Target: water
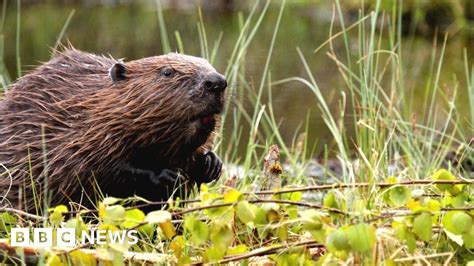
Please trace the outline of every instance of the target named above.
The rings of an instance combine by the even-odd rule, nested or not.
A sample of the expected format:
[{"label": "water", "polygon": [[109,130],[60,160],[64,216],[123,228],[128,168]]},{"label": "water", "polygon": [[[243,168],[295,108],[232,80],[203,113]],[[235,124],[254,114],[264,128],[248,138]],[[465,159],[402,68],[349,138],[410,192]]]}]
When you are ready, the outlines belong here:
[{"label": "water", "polygon": [[[24,72],[50,58],[50,52],[69,14],[74,10],[74,15],[67,29],[65,37],[78,49],[101,54],[110,54],[116,58],[133,59],[160,54],[162,50],[155,6],[151,2],[140,5],[105,5],[43,4],[23,5],[21,12],[21,31],[20,54]],[[328,39],[332,5],[318,3],[302,5],[290,0],[283,17],[271,63],[271,74],[273,81],[293,76],[307,76],[295,48],[300,47],[306,57],[318,83],[335,114],[339,112],[338,101],[344,88],[344,84],[335,64],[326,54],[327,48],[314,55],[313,50]],[[285,142],[290,143],[303,130],[306,116],[310,114],[309,127],[310,145],[317,144],[318,150],[322,150],[323,144],[331,141],[331,135],[321,118],[316,99],[311,91],[299,83],[274,86],[272,93],[274,113],[281,124],[280,129]],[[406,89],[414,94],[414,100],[422,97],[430,67],[430,62],[434,44],[431,37],[406,38],[403,43]],[[209,42],[211,46],[222,32],[223,38],[214,64],[218,70],[223,71],[238,35],[238,13],[203,9],[203,16]],[[440,86],[442,90],[452,90],[458,79],[460,88],[458,106],[467,112],[467,101],[463,90],[464,83],[463,48],[467,46],[468,55],[474,47],[471,40],[459,32],[449,39],[446,51],[446,58],[442,73]],[[178,50],[174,35],[175,30],[180,32],[186,53],[200,56],[201,51],[196,23],[198,19],[196,8],[174,10],[165,9],[164,15],[173,50]],[[247,54],[246,76],[248,81],[257,89],[265,62],[279,9],[279,5],[272,5],[255,40]],[[3,30],[5,40],[4,47],[5,63],[13,80],[16,76],[16,54],[15,50],[16,10],[14,1],[9,4]],[[334,49],[341,57],[345,56],[343,43],[336,41]],[[243,105],[250,111],[253,107],[249,101],[244,100]],[[358,49],[357,44],[351,43],[354,54]],[[229,127],[226,134],[235,129]],[[350,33],[356,38],[357,31]],[[442,43],[438,43],[437,53]],[[240,84],[230,84],[235,88]],[[268,101],[268,95],[264,95],[264,99]]]}]

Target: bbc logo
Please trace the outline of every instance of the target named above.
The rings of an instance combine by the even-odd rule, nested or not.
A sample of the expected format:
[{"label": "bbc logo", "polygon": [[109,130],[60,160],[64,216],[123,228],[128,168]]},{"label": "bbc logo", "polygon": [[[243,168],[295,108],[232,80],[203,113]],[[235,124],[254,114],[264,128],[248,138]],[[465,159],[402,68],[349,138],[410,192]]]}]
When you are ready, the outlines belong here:
[{"label": "bbc logo", "polygon": [[11,228],[11,246],[22,247],[32,246],[39,247],[53,247],[53,239],[57,239],[55,245],[63,247],[73,247],[76,245],[75,232],[75,228],[59,228],[55,230],[56,234],[56,238],[53,237],[53,228],[33,228],[32,233],[33,237],[31,241],[31,230],[28,228]]}]

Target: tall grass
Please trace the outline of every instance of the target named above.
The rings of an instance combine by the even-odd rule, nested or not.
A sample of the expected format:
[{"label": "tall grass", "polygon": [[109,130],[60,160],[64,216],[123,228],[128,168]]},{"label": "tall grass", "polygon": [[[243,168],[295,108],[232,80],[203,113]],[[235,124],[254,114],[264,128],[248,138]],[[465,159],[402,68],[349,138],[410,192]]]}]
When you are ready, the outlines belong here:
[{"label": "tall grass", "polygon": [[[227,162],[241,164],[243,170],[244,184],[252,183],[263,161],[263,157],[270,144],[278,144],[289,167],[300,169],[292,176],[288,176],[289,183],[296,184],[314,182],[303,175],[307,159],[316,156],[303,138],[303,156],[281,138],[279,127],[279,118],[274,115],[274,104],[271,97],[272,86],[290,82],[299,82],[312,91],[322,112],[322,118],[331,132],[335,149],[333,153],[342,166],[342,173],[337,180],[345,183],[381,181],[391,175],[401,179],[424,179],[443,165],[454,168],[459,166],[446,164],[446,156],[458,146],[466,156],[471,149],[467,144],[467,132],[472,132],[473,110],[471,105],[470,124],[461,123],[467,116],[459,112],[457,95],[460,88],[456,80],[451,81],[454,85],[450,91],[441,90],[441,75],[444,65],[447,37],[437,46],[439,40],[435,40],[432,53],[432,67],[426,81],[424,97],[420,99],[414,98],[413,89],[405,86],[406,63],[410,63],[403,53],[403,38],[401,34],[402,6],[394,0],[391,12],[387,13],[380,10],[381,1],[375,1],[374,10],[367,11],[361,6],[358,21],[348,27],[345,23],[340,1],[335,1],[334,22],[341,26],[341,32],[333,33],[331,27],[326,47],[328,55],[339,68],[338,78],[345,80],[346,88],[340,91],[339,110],[335,113],[325,98],[315,76],[301,50],[296,47],[306,76],[292,77],[275,81],[271,80],[271,66],[272,48],[278,40],[278,26],[286,2],[281,3],[279,16],[276,21],[272,40],[269,44],[267,58],[260,81],[256,88],[249,86],[245,76],[245,56],[249,43],[253,41],[270,3],[266,1],[263,7],[256,3],[243,24],[225,73],[231,84],[240,84],[231,88],[232,102],[226,111],[224,125],[233,129],[226,148],[218,141],[218,151],[225,157]],[[472,71],[469,67],[466,56],[466,82],[470,100],[472,103]],[[249,113],[242,104],[246,95],[251,95],[253,110]],[[239,158],[235,151],[241,148],[242,139],[247,139],[244,158]],[[336,42],[342,42],[344,49],[342,53],[334,48]],[[249,123],[250,129],[245,133],[243,129],[242,123]],[[269,100],[264,103],[262,93],[267,93]],[[318,53],[322,56],[323,48],[317,48]],[[256,23],[251,23],[257,11]],[[205,46],[206,41],[201,40],[200,44]],[[331,147],[332,143],[327,143],[327,150]],[[356,38],[350,31],[358,33]],[[200,21],[199,26],[205,25]]]},{"label": "tall grass", "polygon": [[4,27],[5,23],[6,14],[7,6],[7,1],[3,1],[1,16],[0,23],[0,84],[2,89],[6,87],[11,81],[10,75],[9,75],[4,62],[4,52],[5,40],[3,32]]},{"label": "tall grass", "polygon": [[[460,145],[466,149],[466,132],[472,132],[471,126],[460,122],[465,116],[459,113],[456,101],[458,86],[454,85],[452,91],[441,91],[441,75],[444,65],[447,37],[437,46],[438,40],[434,41],[431,63],[432,67],[425,83],[424,96],[421,100],[414,98],[413,89],[406,87],[404,78],[408,61],[403,53],[403,39],[401,31],[402,5],[394,0],[391,12],[381,11],[381,1],[374,1],[373,10],[366,10],[361,6],[358,21],[351,25],[346,25],[340,1],[335,2],[333,24],[338,24],[342,31],[334,34],[332,25],[326,45],[315,50],[320,56],[326,56],[321,52],[325,50],[340,70],[337,78],[343,79],[347,87],[340,91],[339,109],[336,114],[325,98],[314,74],[301,50],[295,47],[306,72],[305,76],[293,77],[275,81],[271,79],[271,61],[273,48],[278,39],[279,22],[284,11],[285,1],[279,3],[280,12],[275,22],[265,22],[275,24],[274,30],[259,83],[254,87],[250,86],[245,77],[245,56],[250,43],[254,41],[270,5],[270,1],[257,1],[246,18],[242,20],[242,26],[225,72],[230,84],[239,84],[231,87],[232,103],[227,107],[223,123],[231,132],[225,148],[221,139],[217,143],[218,152],[230,163],[241,164],[243,177],[255,177],[263,161],[263,157],[270,144],[278,144],[289,167],[297,168],[296,175],[289,177],[293,184],[312,182],[303,175],[307,159],[316,156],[303,138],[303,155],[283,140],[279,131],[280,119],[275,117],[272,99],[272,87],[285,83],[297,82],[305,86],[313,92],[323,116],[315,119],[323,119],[332,134],[332,143],[327,143],[327,150],[334,144],[333,153],[342,165],[342,175],[338,178],[340,182],[377,182],[392,174],[402,178],[418,179],[426,177],[443,164],[448,153]],[[198,26],[202,56],[209,58],[209,49],[202,15],[200,12]],[[472,103],[472,76],[466,60],[466,76],[470,99]],[[243,102],[250,99],[253,109],[249,112],[244,106]],[[343,51],[335,51],[335,42],[343,42]],[[243,158],[238,157],[237,150],[242,150],[242,143],[246,144]],[[266,93],[269,97],[266,103],[261,96]],[[211,53],[215,56],[219,41]],[[244,131],[243,123],[250,125],[248,130]],[[166,30],[165,25],[160,23],[160,30]],[[471,105],[471,125],[474,113]],[[252,178],[243,183],[252,183]],[[357,37],[349,33],[357,32]]]}]

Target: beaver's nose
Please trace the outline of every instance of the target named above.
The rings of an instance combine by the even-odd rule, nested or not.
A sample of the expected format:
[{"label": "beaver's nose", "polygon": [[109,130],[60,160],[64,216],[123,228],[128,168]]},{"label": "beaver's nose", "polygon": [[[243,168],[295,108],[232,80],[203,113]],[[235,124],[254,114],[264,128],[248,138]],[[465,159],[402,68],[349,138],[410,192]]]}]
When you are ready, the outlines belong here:
[{"label": "beaver's nose", "polygon": [[209,91],[218,92],[222,91],[227,87],[227,83],[225,77],[222,75],[218,73],[210,73],[212,74],[208,74],[205,78],[204,83],[205,88],[209,90]]}]

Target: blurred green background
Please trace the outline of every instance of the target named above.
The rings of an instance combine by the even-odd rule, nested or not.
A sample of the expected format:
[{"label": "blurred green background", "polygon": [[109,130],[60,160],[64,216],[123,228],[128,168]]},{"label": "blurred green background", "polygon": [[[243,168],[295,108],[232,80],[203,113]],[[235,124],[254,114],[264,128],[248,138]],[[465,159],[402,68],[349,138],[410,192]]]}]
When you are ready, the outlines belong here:
[{"label": "blurred green background", "polygon": [[[53,0],[49,1],[21,1],[19,54],[23,73],[50,58],[51,52],[62,29],[71,13],[72,17],[62,40],[68,40],[78,49],[128,60],[161,54],[163,50],[161,44],[156,1],[148,0],[135,1],[107,0]],[[402,28],[403,37],[402,47],[404,70],[405,89],[414,96],[407,109],[416,112],[419,105],[415,100],[422,97],[431,65],[433,53],[438,54],[445,35],[448,35],[444,65],[441,76],[441,89],[449,89],[457,84],[463,87],[464,67],[463,55],[465,46],[470,62],[474,51],[474,5],[471,0],[447,1],[414,1],[404,1]],[[339,108],[338,101],[345,86],[338,73],[336,64],[326,55],[328,45],[314,54],[315,49],[325,42],[331,35],[330,29],[333,10],[333,1],[289,0],[286,5],[271,62],[271,76],[273,81],[293,76],[305,76],[304,68],[295,49],[300,48],[306,57],[321,89],[336,114]],[[222,35],[222,40],[214,64],[218,70],[223,72],[239,32],[239,17],[248,14],[255,1],[229,0],[161,0],[161,4],[172,50],[178,50],[178,45],[174,37],[176,31],[180,33],[186,53],[201,56],[201,51],[197,27],[199,6],[201,7],[208,40],[211,45]],[[314,144],[327,142],[332,137],[321,118],[316,99],[311,91],[298,84],[272,86],[272,101],[275,115],[281,124],[280,129],[283,137],[289,144],[303,130],[307,115],[309,114],[309,140]],[[273,1],[256,38],[247,53],[245,74],[251,88],[254,82],[258,85],[266,59],[281,1]],[[7,8],[2,26],[4,63],[12,81],[18,76],[17,69],[16,33],[18,9],[17,1],[1,2]],[[367,15],[374,4],[370,1],[342,1],[342,5],[346,26],[358,20],[361,6]],[[468,105],[463,89],[456,102],[462,111]],[[342,40],[336,39],[333,44],[336,52],[345,50]],[[250,111],[253,107],[251,100],[243,98],[240,104]],[[341,29],[339,19],[335,18],[332,35]],[[383,1],[383,7],[390,14],[393,1]],[[231,92],[230,105],[236,104],[236,99]],[[357,42],[350,46],[356,52],[359,48]],[[243,84],[230,84],[231,90]],[[234,127],[228,126],[225,135],[232,131]],[[350,31],[351,35],[357,36],[357,31]],[[317,149],[322,151],[323,146],[317,144]],[[264,95],[264,102],[270,96]]]}]

